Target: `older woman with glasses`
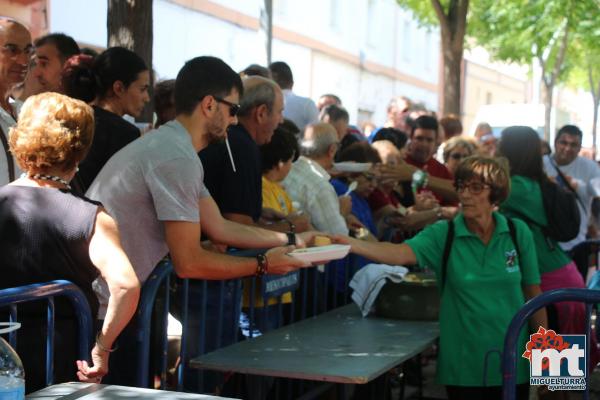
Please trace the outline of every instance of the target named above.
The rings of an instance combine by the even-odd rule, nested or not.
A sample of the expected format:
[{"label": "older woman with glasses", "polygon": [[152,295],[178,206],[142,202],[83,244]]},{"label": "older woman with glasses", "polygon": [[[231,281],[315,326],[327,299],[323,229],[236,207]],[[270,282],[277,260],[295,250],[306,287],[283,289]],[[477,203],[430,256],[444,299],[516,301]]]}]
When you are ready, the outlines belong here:
[{"label": "older woman with glasses", "polygon": [[[508,219],[496,211],[497,207],[510,193],[510,177],[504,162],[496,159],[474,156],[463,161],[456,170],[455,185],[462,209],[454,219],[430,225],[413,238],[401,244],[371,243],[344,237],[336,237],[338,242],[351,244],[353,252],[378,262],[396,265],[417,264],[423,268],[430,268],[435,271],[441,295],[440,318],[440,347],[437,374],[438,381],[447,386],[448,399],[501,399],[500,356],[492,354],[502,351],[504,337],[511,319],[524,302],[540,293],[537,259],[531,233],[523,221]],[[528,361],[521,360],[518,368],[519,398],[528,399]],[[540,311],[532,318],[531,325],[534,330],[546,323],[545,311]],[[523,329],[519,344],[524,348],[528,335]]]},{"label": "older woman with glasses", "polygon": [[454,175],[458,166],[463,159],[475,154],[477,149],[475,143],[472,141],[460,136],[455,136],[445,141],[443,149],[443,157],[444,163],[448,170]]},{"label": "older woman with glasses", "polygon": [[[98,313],[99,303],[92,284],[100,274],[105,279],[110,295],[105,317],[91,352],[91,365],[85,360],[76,361],[77,330],[73,310],[64,299],[56,298],[54,383],[76,380],[76,376],[83,381],[98,383],[108,370],[108,360],[116,338],[134,314],[139,297],[140,283],[121,245],[117,225],[99,203],[73,193],[69,184],[92,142],[94,127],[94,113],[91,107],[80,101],[55,93],[45,93],[29,98],[23,106],[18,124],[10,130],[10,149],[24,173],[20,179],[0,188],[0,230],[3,238],[0,242],[2,280],[0,289],[63,279],[71,281],[83,291],[91,307],[94,319]],[[27,377],[25,389],[29,392],[44,386],[45,308],[43,304],[34,304],[19,310],[19,320],[23,324],[18,336],[17,351],[23,360]]]}]

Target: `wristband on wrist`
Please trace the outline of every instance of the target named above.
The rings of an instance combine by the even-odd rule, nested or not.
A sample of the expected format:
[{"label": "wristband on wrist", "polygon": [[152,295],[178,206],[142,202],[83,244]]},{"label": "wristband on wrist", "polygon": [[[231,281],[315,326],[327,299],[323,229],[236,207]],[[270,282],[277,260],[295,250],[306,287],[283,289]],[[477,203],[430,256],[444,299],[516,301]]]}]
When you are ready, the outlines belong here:
[{"label": "wristband on wrist", "polygon": [[290,232],[286,232],[286,233],[288,240],[288,245],[296,245],[296,234],[292,231]]},{"label": "wristband on wrist", "polygon": [[111,349],[106,347],[102,344],[100,340],[100,336],[101,332],[99,331],[96,336],[96,341],[95,341],[98,348],[102,351],[110,353],[114,352],[117,348],[118,347],[114,347]]},{"label": "wristband on wrist", "polygon": [[264,275],[268,273],[268,260],[265,254],[260,253],[256,256],[257,262],[257,267],[255,275],[259,277]]}]

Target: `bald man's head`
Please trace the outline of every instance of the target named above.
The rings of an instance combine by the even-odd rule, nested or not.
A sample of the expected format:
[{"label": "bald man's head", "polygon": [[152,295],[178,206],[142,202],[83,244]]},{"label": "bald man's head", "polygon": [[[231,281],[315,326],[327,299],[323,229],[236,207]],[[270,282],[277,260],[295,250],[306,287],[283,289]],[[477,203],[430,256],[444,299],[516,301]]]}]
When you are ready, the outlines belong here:
[{"label": "bald man's head", "polygon": [[23,81],[26,73],[32,50],[31,35],[28,29],[20,23],[14,20],[0,16],[0,87],[1,91],[0,95],[4,96],[6,92],[15,84]]}]

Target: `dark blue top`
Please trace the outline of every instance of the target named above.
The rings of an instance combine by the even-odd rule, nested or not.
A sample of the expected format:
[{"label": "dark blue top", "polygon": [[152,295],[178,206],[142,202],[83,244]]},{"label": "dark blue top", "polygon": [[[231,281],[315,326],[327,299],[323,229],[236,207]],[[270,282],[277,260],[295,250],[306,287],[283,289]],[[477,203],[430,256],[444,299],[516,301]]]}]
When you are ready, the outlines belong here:
[{"label": "dark blue top", "polygon": [[[377,236],[377,231],[375,223],[374,224],[372,213],[367,200],[353,192],[350,193],[352,201],[352,214],[357,217],[360,222],[375,236]],[[344,194],[348,189],[348,185],[337,179],[332,179],[331,182],[338,196]]]},{"label": "dark blue top", "polygon": [[201,151],[199,155],[204,168],[204,183],[219,207],[221,213],[235,213],[250,216],[255,222],[259,219],[262,209],[262,186],[260,152],[259,147],[247,131],[242,125],[228,127],[228,138],[237,172],[234,172],[225,142],[213,143]]}]

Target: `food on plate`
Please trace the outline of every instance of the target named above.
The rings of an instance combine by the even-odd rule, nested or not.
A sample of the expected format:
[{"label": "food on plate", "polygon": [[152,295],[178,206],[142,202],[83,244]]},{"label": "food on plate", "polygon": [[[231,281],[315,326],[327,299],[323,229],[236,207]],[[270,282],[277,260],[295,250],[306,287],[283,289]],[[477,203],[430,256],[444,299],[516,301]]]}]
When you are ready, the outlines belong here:
[{"label": "food on plate", "polygon": [[318,235],[314,237],[314,246],[317,247],[322,246],[326,246],[332,244],[331,239],[325,236],[320,236]]}]

